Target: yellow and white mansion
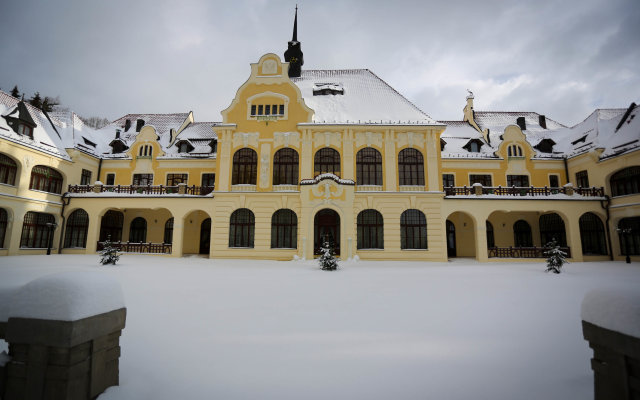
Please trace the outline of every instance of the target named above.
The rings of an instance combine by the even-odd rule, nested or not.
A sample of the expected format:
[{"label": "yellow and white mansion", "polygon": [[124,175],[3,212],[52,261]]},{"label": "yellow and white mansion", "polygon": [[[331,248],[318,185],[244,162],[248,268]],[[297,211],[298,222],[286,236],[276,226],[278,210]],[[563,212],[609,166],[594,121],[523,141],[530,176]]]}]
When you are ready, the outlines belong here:
[{"label": "yellow and white mansion", "polygon": [[171,114],[129,114],[96,131],[86,126],[73,112],[48,114],[0,91],[0,255],[43,254],[50,245],[57,254],[95,253],[108,238],[124,251],[170,255],[203,254],[213,258],[279,259],[312,258],[322,242],[329,242],[343,259],[444,261],[452,257],[472,257],[481,261],[543,258],[543,246],[554,237],[575,261],[640,258],[640,109],[634,103],[629,108],[596,110],[577,126],[569,127],[533,112],[486,112],[473,110],[473,95],[469,93],[460,121],[435,121],[369,70],[302,70],[302,54],[295,33],[283,62],[277,54],[266,54],[251,66],[249,79],[240,87],[219,122],[197,122],[191,112]]}]

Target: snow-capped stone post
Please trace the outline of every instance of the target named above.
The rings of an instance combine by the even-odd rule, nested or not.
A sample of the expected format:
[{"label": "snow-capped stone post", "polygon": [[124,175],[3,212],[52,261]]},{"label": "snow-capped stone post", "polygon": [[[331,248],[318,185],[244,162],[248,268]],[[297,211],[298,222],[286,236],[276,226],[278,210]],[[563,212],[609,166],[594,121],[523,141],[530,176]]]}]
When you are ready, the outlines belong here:
[{"label": "snow-capped stone post", "polygon": [[565,193],[568,196],[573,196],[574,192],[573,184],[570,182],[564,185]]},{"label": "snow-capped stone post", "polygon": [[182,195],[186,194],[186,189],[187,185],[184,183],[179,183],[178,186],[178,194],[182,194]]},{"label": "snow-capped stone post", "polygon": [[100,181],[96,181],[93,186],[92,191],[95,193],[100,193],[103,185],[104,184]]},{"label": "snow-capped stone post", "polygon": [[66,272],[44,276],[32,281],[10,293],[8,305],[2,313],[4,338],[9,343],[9,359],[3,367],[5,379],[0,386],[0,398],[5,400],[24,399],[93,399],[109,387],[119,384],[119,338],[125,325],[126,315],[122,291],[118,282],[105,273],[95,272]]},{"label": "snow-capped stone post", "polygon": [[478,183],[474,183],[472,186],[474,191],[474,194],[478,196],[481,196],[483,191],[483,187],[482,184]]},{"label": "snow-capped stone post", "polygon": [[594,353],[591,362],[591,367],[594,372],[594,400],[632,399],[638,394],[638,372],[634,365],[640,365],[640,293],[635,288],[626,290],[610,290],[598,289],[588,292],[582,302],[581,312],[583,336],[588,342]]}]

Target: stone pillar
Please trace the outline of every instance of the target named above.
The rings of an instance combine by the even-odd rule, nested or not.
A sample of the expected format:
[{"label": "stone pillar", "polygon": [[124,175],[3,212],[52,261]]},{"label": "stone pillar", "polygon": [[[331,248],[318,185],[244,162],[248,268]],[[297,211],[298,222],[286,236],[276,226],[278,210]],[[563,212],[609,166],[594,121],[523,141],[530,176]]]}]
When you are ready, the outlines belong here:
[{"label": "stone pillar", "polygon": [[184,183],[179,183],[178,186],[178,194],[182,194],[182,195],[186,194],[186,189],[187,185]]},{"label": "stone pillar", "polygon": [[[488,255],[486,231],[486,222],[488,219],[488,214],[477,212],[473,214],[475,227],[475,247],[476,259],[481,262],[486,262],[489,260]],[[481,184],[479,188],[482,188]]]},{"label": "stone pillar", "polygon": [[86,252],[87,254],[91,254],[97,252],[97,243],[99,239],[101,221],[103,217],[98,214],[95,215],[97,216],[89,218],[89,224],[87,233]]},{"label": "stone pillar", "polygon": [[384,179],[384,190],[389,191],[398,191],[397,182],[397,177],[396,148],[395,137],[394,132],[389,130],[385,132],[384,143],[384,163],[383,170],[385,174]]},{"label": "stone pillar", "polygon": [[9,239],[10,240],[8,248],[8,255],[17,255],[19,251],[20,247],[20,243],[22,234],[22,228],[24,220],[25,213],[20,210],[13,210],[13,214],[10,232],[5,235],[5,240]]},{"label": "stone pillar", "polygon": [[577,262],[583,261],[581,241],[579,225],[579,214],[577,214],[568,216],[568,221],[564,220],[567,237],[567,243],[570,248],[571,256],[572,261]]},{"label": "stone pillar", "polygon": [[483,191],[483,187],[482,184],[478,183],[475,183],[472,185],[474,193],[477,196],[481,196]]},{"label": "stone pillar", "polygon": [[313,144],[311,134],[308,129],[304,129],[302,133],[300,161],[301,166],[299,179],[309,179],[314,177],[313,166],[314,156],[312,150]]},{"label": "stone pillar", "polygon": [[184,244],[183,245],[185,216],[183,215],[178,215],[172,212],[174,219],[171,257],[182,257]]},{"label": "stone pillar", "polygon": [[571,182],[568,183],[564,185],[565,190],[565,194],[569,196],[573,196],[574,192],[573,185]]}]

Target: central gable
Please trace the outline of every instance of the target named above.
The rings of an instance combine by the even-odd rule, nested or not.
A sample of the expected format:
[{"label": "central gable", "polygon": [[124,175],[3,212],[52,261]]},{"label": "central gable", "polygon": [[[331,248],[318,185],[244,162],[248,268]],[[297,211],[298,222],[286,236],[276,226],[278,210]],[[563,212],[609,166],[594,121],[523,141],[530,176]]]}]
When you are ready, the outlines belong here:
[{"label": "central gable", "polygon": [[313,112],[305,103],[299,88],[290,79],[288,75],[289,63],[283,63],[276,54],[270,53],[261,57],[259,61],[251,64],[251,74],[249,78],[238,90],[234,99],[229,107],[222,111],[223,123],[236,124],[239,131],[258,132],[265,135],[272,136],[275,131],[295,131],[298,123],[312,122]]}]

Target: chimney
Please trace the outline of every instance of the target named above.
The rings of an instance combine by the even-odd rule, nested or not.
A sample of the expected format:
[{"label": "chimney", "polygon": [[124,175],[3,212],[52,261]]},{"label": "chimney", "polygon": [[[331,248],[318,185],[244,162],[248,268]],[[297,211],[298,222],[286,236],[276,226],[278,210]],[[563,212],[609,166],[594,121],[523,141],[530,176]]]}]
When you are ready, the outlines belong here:
[{"label": "chimney", "polygon": [[136,128],[136,132],[140,132],[141,128],[145,125],[145,121],[142,119],[137,119]]},{"label": "chimney", "polygon": [[124,131],[126,132],[130,129],[131,125],[131,120],[127,119],[125,122],[125,126]]},{"label": "chimney", "polygon": [[547,129],[546,120],[546,119],[545,115],[539,115],[539,124],[543,129]]},{"label": "chimney", "polygon": [[116,129],[116,133],[115,138],[118,139],[120,138],[120,133],[122,132],[118,129]]},{"label": "chimney", "polygon": [[525,117],[518,117],[516,122],[518,126],[519,126],[522,131],[526,130],[526,126]]}]

